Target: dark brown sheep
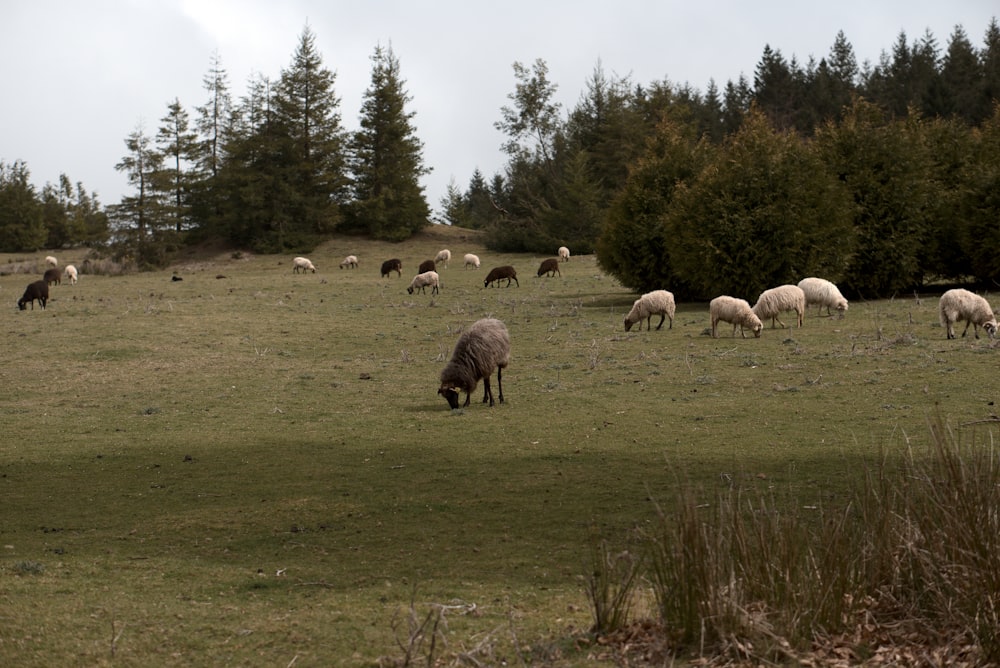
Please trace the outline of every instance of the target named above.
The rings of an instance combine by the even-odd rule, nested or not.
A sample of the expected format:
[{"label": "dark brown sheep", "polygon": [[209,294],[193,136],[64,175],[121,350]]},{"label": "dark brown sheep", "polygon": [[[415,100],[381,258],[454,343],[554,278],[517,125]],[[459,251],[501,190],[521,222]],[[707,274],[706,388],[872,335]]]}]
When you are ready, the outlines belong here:
[{"label": "dark brown sheep", "polygon": [[421,262],[418,268],[418,275],[429,271],[436,271],[436,265],[434,260],[426,260]]},{"label": "dark brown sheep", "polygon": [[552,276],[557,275],[562,276],[559,267],[559,260],[556,258],[550,258],[543,261],[539,267],[537,275],[540,277],[545,274]]},{"label": "dark brown sheep", "polygon": [[47,269],[44,273],[43,278],[47,285],[51,285],[53,284],[60,285],[62,272],[58,268],[52,267],[54,268]]},{"label": "dark brown sheep", "polygon": [[495,282],[498,288],[500,280],[507,279],[507,283],[506,287],[509,287],[512,279],[519,288],[519,284],[514,267],[508,265],[493,268],[484,280],[484,288]]},{"label": "dark brown sheep", "polygon": [[20,310],[26,310],[26,306],[29,302],[33,311],[34,300],[38,300],[42,309],[45,309],[47,301],[49,297],[49,287],[45,280],[40,280],[29,284],[26,289],[23,296],[17,303]]},{"label": "dark brown sheep", "polygon": [[393,258],[382,263],[381,268],[381,277],[387,277],[394,269],[400,277],[401,275],[401,259]]}]

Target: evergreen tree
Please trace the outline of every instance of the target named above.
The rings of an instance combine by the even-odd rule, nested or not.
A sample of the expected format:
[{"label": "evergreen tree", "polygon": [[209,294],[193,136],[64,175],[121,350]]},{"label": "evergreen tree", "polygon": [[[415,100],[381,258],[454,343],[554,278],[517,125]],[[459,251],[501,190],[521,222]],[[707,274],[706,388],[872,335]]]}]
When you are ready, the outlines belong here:
[{"label": "evergreen tree", "polygon": [[668,210],[665,233],[672,241],[671,254],[678,277],[698,298],[707,299],[724,293],[744,298],[752,303],[760,292],[776,285],[795,283],[805,275],[827,276],[836,281],[843,276],[854,245],[847,193],[825,169],[818,155],[798,135],[774,129],[761,111],[752,110],[740,131],[731,137],[699,174],[678,189]]},{"label": "evergreen tree", "polygon": [[42,208],[33,185],[30,181],[30,172],[24,162],[16,161],[9,165],[0,160],[0,250],[5,252],[36,251],[46,242],[47,232],[44,221]]},{"label": "evergreen tree", "polygon": [[413,125],[414,112],[405,110],[411,99],[406,93],[398,59],[390,47],[377,46],[371,59],[373,63],[370,86],[365,93],[361,108],[360,128],[353,136],[351,144],[354,201],[350,208],[350,228],[367,231],[373,238],[397,241],[405,240],[428,223],[430,212],[419,179],[430,171],[423,165],[422,154],[423,146]]},{"label": "evergreen tree", "polygon": [[453,179],[451,179],[447,187],[446,194],[441,200],[442,217],[444,222],[449,225],[463,227],[468,227],[469,209],[465,198]]},{"label": "evergreen tree", "polygon": [[737,82],[727,81],[723,98],[723,127],[726,134],[730,134],[738,130],[742,125],[745,114],[749,111],[753,97],[753,93],[746,77],[742,73]]},{"label": "evergreen tree", "polygon": [[47,230],[46,248],[56,249],[72,244],[72,237],[70,227],[70,211],[72,207],[73,188],[65,174],[61,174],[58,186],[48,183],[42,189],[41,200],[44,224]]},{"label": "evergreen tree", "polygon": [[624,187],[608,211],[602,232],[596,246],[597,259],[600,266],[624,285],[637,292],[645,292],[656,289],[670,289],[678,298],[688,298],[692,293],[678,276],[675,264],[674,243],[666,229],[665,220],[677,190],[699,173],[711,152],[708,143],[695,139],[692,128],[665,118],[658,126],[645,154],[635,164]]},{"label": "evergreen tree", "polygon": [[981,129],[973,134],[972,159],[968,162],[963,180],[965,187],[958,214],[967,225],[966,253],[969,258],[968,271],[981,281],[989,283],[992,290],[1000,281],[1000,256],[996,252],[1000,239],[1000,226],[996,225],[1000,217],[1000,103],[994,105],[992,116],[983,123]]},{"label": "evergreen tree", "polygon": [[474,229],[483,229],[498,221],[499,213],[492,203],[490,188],[480,170],[476,168],[470,180],[468,189],[465,195],[465,201],[468,211],[467,226]]},{"label": "evergreen tree", "polygon": [[347,189],[345,137],[339,110],[340,100],[334,93],[335,74],[324,66],[316,46],[314,34],[307,26],[302,33],[290,67],[282,72],[275,91],[274,119],[280,140],[273,164],[278,181],[272,192],[277,199],[271,206],[274,216],[266,236],[275,249],[311,247],[324,235],[332,231],[341,218],[341,205],[346,201]]},{"label": "evergreen tree", "polygon": [[853,226],[858,245],[841,281],[849,290],[866,298],[883,297],[919,285],[923,279],[922,250],[928,242],[928,199],[931,194],[927,156],[920,138],[918,117],[910,117],[896,121],[889,119],[876,104],[858,99],[840,124],[829,124],[817,133],[817,142],[827,168],[840,179],[854,199]]},{"label": "evergreen tree", "polygon": [[197,136],[190,128],[189,116],[180,103],[178,98],[168,105],[168,114],[161,119],[161,125],[157,133],[157,149],[163,156],[165,161],[162,181],[169,190],[164,203],[170,216],[173,220],[175,231],[179,234],[191,221],[190,211],[191,209],[190,198],[196,179],[192,171],[192,165],[196,163],[199,156]]},{"label": "evergreen tree", "polygon": [[981,121],[992,118],[994,111],[994,106],[1000,99],[1000,25],[995,17],[986,30],[983,48],[980,53],[981,70],[983,77],[980,88],[980,97],[977,107],[982,110]]},{"label": "evergreen tree", "polygon": [[110,213],[121,233],[116,251],[118,257],[133,254],[140,266],[160,266],[166,261],[169,248],[163,243],[162,230],[171,226],[172,220],[164,200],[165,189],[163,181],[163,155],[156,150],[151,139],[140,124],[125,140],[127,153],[115,167],[119,171],[124,173],[128,182],[134,189],[134,193],[123,197],[120,203],[110,208]]},{"label": "evergreen tree", "polygon": [[219,181],[219,176],[226,158],[225,145],[228,125],[233,117],[232,99],[229,90],[228,74],[222,64],[221,56],[215,51],[211,59],[209,70],[203,78],[202,85],[208,96],[205,104],[195,107],[196,115],[195,122],[198,143],[193,157],[191,192],[190,202],[192,215],[198,226],[199,236],[226,235],[222,219],[225,203],[225,189]]}]

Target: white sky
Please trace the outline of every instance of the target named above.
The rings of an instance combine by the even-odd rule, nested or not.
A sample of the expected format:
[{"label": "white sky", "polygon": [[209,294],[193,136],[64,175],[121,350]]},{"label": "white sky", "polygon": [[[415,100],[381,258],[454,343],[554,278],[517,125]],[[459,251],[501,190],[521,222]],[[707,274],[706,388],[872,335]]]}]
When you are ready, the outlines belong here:
[{"label": "white sky", "polygon": [[488,180],[506,164],[499,147],[504,138],[493,126],[515,85],[512,63],[545,60],[565,114],[576,105],[599,61],[607,75],[630,76],[635,85],[667,80],[705,90],[711,78],[721,88],[744,73],[750,80],[766,44],[801,63],[827,56],[839,30],[843,30],[860,65],[890,51],[901,31],[911,44],[930,30],[943,53],[957,24],[979,50],[991,19],[1000,16],[997,0],[840,0],[835,2],[662,0],[574,1],[510,0],[506,2],[367,0],[0,0],[0,161],[24,160],[38,189],[63,174],[97,194],[103,205],[115,203],[130,190],[115,166],[125,154],[125,137],[141,125],[153,137],[170,102],[177,98],[193,118],[209,97],[202,84],[215,51],[220,55],[235,100],[245,93],[247,80],[256,72],[275,79],[289,66],[304,26],[310,26],[325,66],[336,74],[335,88],[345,128],[357,129],[362,96],[370,83],[371,57],[377,44],[390,45],[399,60],[426,165],[434,171],[423,180],[429,205],[437,211],[451,179],[464,191],[477,166]]}]

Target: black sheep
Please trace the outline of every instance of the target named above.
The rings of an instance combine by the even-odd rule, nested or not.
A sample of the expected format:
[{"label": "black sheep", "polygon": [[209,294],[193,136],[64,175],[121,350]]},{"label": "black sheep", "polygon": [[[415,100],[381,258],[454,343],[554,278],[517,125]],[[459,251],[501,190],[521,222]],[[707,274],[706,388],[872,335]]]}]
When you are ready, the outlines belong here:
[{"label": "black sheep", "polygon": [[499,288],[499,282],[503,279],[507,279],[506,287],[509,287],[512,279],[519,288],[519,284],[514,267],[507,265],[493,268],[484,280],[484,288],[489,286],[496,281]]},{"label": "black sheep", "polygon": [[26,306],[29,302],[33,311],[34,300],[38,300],[42,309],[45,309],[47,301],[49,297],[49,287],[45,280],[40,280],[29,284],[26,289],[23,296],[17,303],[20,310],[26,310]]},{"label": "black sheep", "polygon": [[393,270],[397,271],[397,275],[401,276],[401,259],[393,258],[382,263],[381,270],[381,276],[384,277],[388,276]]}]

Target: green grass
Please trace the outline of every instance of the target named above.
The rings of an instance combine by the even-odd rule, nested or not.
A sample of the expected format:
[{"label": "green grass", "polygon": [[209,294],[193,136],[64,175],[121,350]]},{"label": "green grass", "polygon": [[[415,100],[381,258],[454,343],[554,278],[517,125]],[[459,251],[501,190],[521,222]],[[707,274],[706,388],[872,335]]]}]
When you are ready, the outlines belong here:
[{"label": "green grass", "polygon": [[[575,642],[593,623],[585,590],[596,537],[618,545],[634,529],[659,522],[654,502],[669,507],[683,487],[711,499],[730,486],[777,493],[804,507],[844,502],[878,452],[929,445],[928,418],[940,414],[955,426],[990,419],[995,411],[995,343],[972,339],[947,341],[937,321],[936,297],[852,304],[844,320],[808,314],[802,330],[765,330],[761,339],[709,338],[707,304],[680,304],[673,330],[624,332],[622,320],[635,297],[582,255],[561,266],[563,278],[535,278],[540,256],[494,254],[468,231],[435,228],[402,245],[338,238],[310,255],[320,273],[293,275],[290,256],[191,255],[169,271],[123,276],[82,275],[78,286],[54,286],[48,310],[15,311],[29,275],[0,276],[4,362],[0,369],[0,665],[375,665],[381,657],[400,661],[409,638],[405,616],[445,615],[435,652],[445,660],[478,647],[480,660],[571,665],[586,662],[593,649]],[[453,413],[436,393],[439,374],[463,326],[489,314],[507,322],[514,355],[504,379],[505,404],[489,410],[475,393],[471,407]],[[405,293],[418,263],[445,246],[453,252],[438,296]],[[521,288],[482,289],[484,273],[500,263],[518,267]],[[389,256],[403,259],[403,278],[380,279],[378,267]],[[480,254],[481,270],[463,270],[464,252]],[[358,270],[336,268],[347,253],[360,255]],[[83,260],[70,251],[61,255],[62,264]],[[0,264],[34,258],[0,255]]]}]

